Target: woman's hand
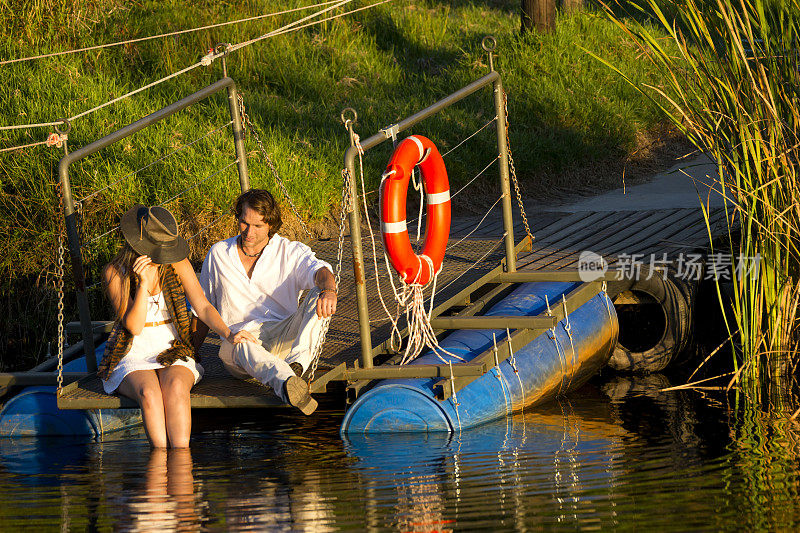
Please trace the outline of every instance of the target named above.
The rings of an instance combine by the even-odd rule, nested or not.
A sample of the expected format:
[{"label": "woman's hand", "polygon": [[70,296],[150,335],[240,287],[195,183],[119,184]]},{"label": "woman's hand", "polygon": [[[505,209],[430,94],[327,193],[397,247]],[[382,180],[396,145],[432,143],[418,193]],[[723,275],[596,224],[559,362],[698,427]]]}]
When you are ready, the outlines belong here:
[{"label": "woman's hand", "polygon": [[158,281],[158,269],[149,256],[139,256],[134,262],[132,268],[134,273],[138,279],[138,284],[142,287],[147,290],[148,294],[152,293],[156,288]]},{"label": "woman's hand", "polygon": [[245,330],[242,330],[235,333],[231,332],[229,336],[227,337],[227,341],[233,344],[247,342],[259,343],[258,339],[250,332]]}]

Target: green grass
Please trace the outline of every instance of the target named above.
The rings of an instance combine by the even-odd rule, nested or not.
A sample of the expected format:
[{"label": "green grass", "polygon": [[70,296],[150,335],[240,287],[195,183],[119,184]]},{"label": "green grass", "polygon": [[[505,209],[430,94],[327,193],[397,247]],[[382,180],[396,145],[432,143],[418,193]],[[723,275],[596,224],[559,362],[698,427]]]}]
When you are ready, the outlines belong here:
[{"label": "green grass", "polygon": [[[344,107],[354,107],[360,116],[356,131],[365,137],[425,107],[487,72],[487,60],[479,42],[488,33],[498,37],[496,64],[509,95],[510,141],[525,193],[542,197],[621,185],[621,173],[609,169],[641,148],[641,140],[663,129],[660,111],[626,82],[582,51],[588,49],[628,68],[626,74],[638,82],[660,85],[654,69],[638,60],[638,51],[620,29],[589,12],[560,18],[553,34],[519,36],[518,1],[395,2],[263,42],[233,53],[227,61],[230,74],[242,90],[249,112],[305,220],[316,220],[339,213],[342,156],[349,142],[338,117]],[[215,43],[244,41],[300,17],[296,14],[114,48],[1,66],[4,81],[0,88],[4,124],[47,122],[78,113],[196,62]],[[61,150],[37,147],[0,155],[0,272],[9,310],[0,326],[0,365],[14,365],[20,353],[39,359],[54,331],[52,294],[57,213],[54,173]],[[58,4],[7,0],[0,4],[0,58],[13,58],[177,30],[294,7],[290,1],[211,2],[79,0]],[[220,132],[82,202],[82,235],[87,240],[112,228],[119,214],[135,202],[159,204],[234,160],[229,132]],[[225,97],[220,94],[75,165],[71,172],[75,198],[83,198],[228,121]],[[222,76],[218,61],[75,121],[68,143],[73,150],[203,87]],[[184,234],[192,235],[225,212],[236,194],[234,167],[166,205],[185,223]],[[413,129],[431,138],[445,151],[494,117],[488,89]],[[446,160],[455,188],[471,179],[495,154],[493,131],[489,127]],[[91,284],[118,244],[114,234],[84,250]],[[278,189],[251,137],[247,139],[252,186]],[[210,242],[230,234],[234,226],[229,216],[200,235],[194,258],[200,259]],[[0,132],[0,147],[41,141],[51,129]],[[366,158],[368,188],[374,189],[390,152],[386,146]],[[476,185],[475,203],[492,203],[496,189],[496,170]],[[581,181],[568,177],[575,168],[588,169]],[[19,322],[37,324],[20,337]],[[358,1],[335,12],[367,5]],[[103,305],[97,290],[94,305]]]}]

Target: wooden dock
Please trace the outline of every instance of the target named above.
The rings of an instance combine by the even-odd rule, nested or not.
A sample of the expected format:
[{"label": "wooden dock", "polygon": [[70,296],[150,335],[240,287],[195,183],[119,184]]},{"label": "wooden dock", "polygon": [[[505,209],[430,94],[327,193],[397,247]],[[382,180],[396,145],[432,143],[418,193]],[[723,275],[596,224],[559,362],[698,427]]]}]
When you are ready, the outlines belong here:
[{"label": "wooden dock", "polygon": [[[640,254],[642,263],[647,264],[650,257],[676,259],[680,253],[701,253],[708,248],[708,232],[701,210],[693,208],[646,211],[557,213],[543,212],[528,217],[534,237],[532,250],[522,250],[517,257],[517,270],[575,270],[582,251],[591,251],[604,257],[612,272],[622,257]],[[454,219],[447,253],[438,282],[435,304],[444,302],[497,269],[504,256],[502,221],[498,215],[479,224],[481,217],[463,217]],[[204,408],[265,407],[282,405],[268,388],[252,380],[242,381],[228,375],[217,356],[219,339],[209,338],[201,351],[205,376],[192,392],[192,407]],[[343,261],[338,308],[330,326],[315,378],[317,383],[325,382],[324,375],[342,363],[351,365],[360,356],[360,341],[351,252],[346,241]],[[104,394],[99,378],[91,376],[66,387],[58,405],[63,408],[81,409],[136,407],[132,400]],[[392,327],[379,300],[368,230],[361,230],[365,236],[364,251],[373,347],[387,342]],[[387,305],[391,311],[395,310],[393,295],[383,258],[379,232],[375,231],[380,285]],[[319,256],[335,266],[337,247],[336,239],[310,243]],[[718,209],[711,212],[710,220],[713,236],[723,235],[726,230],[725,211]],[[519,222],[514,228],[517,243],[526,236]]]}]

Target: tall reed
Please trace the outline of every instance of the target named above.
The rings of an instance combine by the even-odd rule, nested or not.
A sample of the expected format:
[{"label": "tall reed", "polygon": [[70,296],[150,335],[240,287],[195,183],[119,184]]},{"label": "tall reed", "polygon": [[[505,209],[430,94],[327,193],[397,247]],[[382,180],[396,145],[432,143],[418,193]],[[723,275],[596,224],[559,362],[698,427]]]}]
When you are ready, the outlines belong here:
[{"label": "tall reed", "polygon": [[[798,180],[800,109],[797,96],[800,85],[798,34],[800,30],[800,3],[796,0],[645,0],[605,7],[607,16],[636,39],[645,57],[662,71],[663,86],[639,85],[640,90],[652,98],[697,147],[713,157],[718,165],[717,185],[729,209],[727,245],[732,255],[734,324],[728,324],[735,337],[734,360],[737,379],[757,398],[763,384],[782,384],[798,363],[798,319],[800,259],[797,242],[800,235],[800,187]],[[756,269],[746,272],[753,262],[738,259],[761,258]],[[667,41],[678,48],[678,55],[666,50]]]}]

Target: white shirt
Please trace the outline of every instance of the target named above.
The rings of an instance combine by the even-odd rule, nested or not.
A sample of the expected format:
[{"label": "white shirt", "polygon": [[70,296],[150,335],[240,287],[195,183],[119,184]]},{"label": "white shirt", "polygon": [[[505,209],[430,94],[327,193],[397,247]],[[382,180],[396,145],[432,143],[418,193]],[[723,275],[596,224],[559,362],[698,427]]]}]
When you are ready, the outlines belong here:
[{"label": "white shirt", "polygon": [[209,301],[219,312],[224,322],[234,331],[252,327],[267,321],[280,321],[290,316],[298,310],[300,292],[315,287],[314,276],[319,269],[325,267],[332,271],[328,263],[317,258],[309,246],[297,241],[291,241],[277,234],[271,238],[254,265],[252,277],[248,277],[237,250],[237,236],[218,242],[211,247],[202,267],[199,281]]}]

